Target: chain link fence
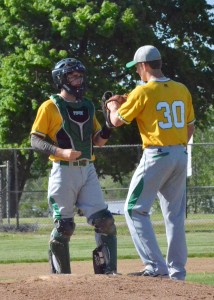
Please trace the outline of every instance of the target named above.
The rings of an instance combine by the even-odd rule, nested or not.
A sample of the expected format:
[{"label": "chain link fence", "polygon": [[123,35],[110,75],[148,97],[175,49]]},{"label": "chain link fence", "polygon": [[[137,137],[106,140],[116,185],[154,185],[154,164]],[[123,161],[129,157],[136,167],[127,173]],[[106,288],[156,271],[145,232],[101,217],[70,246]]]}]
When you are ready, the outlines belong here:
[{"label": "chain link fence", "polygon": [[[31,148],[21,149],[0,149],[0,230],[6,230],[14,226],[17,230],[21,230],[26,223],[34,229],[50,226],[52,223],[51,213],[47,203],[47,192],[48,178],[51,166],[47,158],[38,153],[34,152]],[[214,231],[214,143],[202,143],[200,144],[189,144],[188,149],[189,158],[188,165],[187,190],[187,216],[188,230],[197,230],[196,222],[202,224],[206,224],[206,230]],[[132,175],[142,155],[142,150],[141,145],[113,145],[100,148],[95,146],[94,152],[96,156],[95,164],[103,191],[105,199],[108,204],[111,211],[116,214],[123,214],[123,207]],[[157,199],[152,207],[152,215],[160,214],[160,207]]]}]

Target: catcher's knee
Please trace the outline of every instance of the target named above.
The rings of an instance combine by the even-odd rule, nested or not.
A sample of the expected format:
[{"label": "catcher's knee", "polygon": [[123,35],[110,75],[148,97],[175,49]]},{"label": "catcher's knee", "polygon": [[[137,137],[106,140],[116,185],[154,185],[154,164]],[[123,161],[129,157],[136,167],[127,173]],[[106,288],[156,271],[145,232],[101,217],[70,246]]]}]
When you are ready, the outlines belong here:
[{"label": "catcher's knee", "polygon": [[69,219],[55,220],[55,225],[57,232],[63,236],[64,237],[70,239],[71,235],[72,236],[75,229],[75,224],[73,218],[67,218]]},{"label": "catcher's knee", "polygon": [[94,215],[89,218],[92,219],[92,224],[94,227],[96,233],[98,233],[108,235],[115,235],[117,234],[114,219],[110,211],[106,209],[104,210],[103,210],[94,214]]}]

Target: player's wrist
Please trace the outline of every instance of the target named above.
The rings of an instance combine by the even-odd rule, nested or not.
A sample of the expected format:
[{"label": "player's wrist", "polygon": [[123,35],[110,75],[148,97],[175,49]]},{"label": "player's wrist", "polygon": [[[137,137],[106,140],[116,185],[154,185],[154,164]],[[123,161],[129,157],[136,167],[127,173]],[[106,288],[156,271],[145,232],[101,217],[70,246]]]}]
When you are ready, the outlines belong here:
[{"label": "player's wrist", "polygon": [[100,132],[100,137],[104,139],[109,139],[111,135],[112,129],[107,126],[107,124],[105,124],[102,128],[102,130]]}]

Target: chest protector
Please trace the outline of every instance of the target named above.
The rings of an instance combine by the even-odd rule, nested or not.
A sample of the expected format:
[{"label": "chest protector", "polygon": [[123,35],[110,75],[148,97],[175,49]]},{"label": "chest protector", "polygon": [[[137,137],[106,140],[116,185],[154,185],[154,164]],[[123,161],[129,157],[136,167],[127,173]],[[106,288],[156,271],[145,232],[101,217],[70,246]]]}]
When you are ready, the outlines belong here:
[{"label": "chest protector", "polygon": [[68,149],[72,148],[74,150],[80,151],[83,153],[79,159],[91,159],[92,154],[93,150],[92,140],[93,130],[93,118],[95,113],[95,109],[93,104],[88,99],[84,99],[80,102],[68,102],[58,95],[52,95],[51,98],[58,110],[62,118],[62,126],[56,135],[57,141],[59,147],[64,149]]}]

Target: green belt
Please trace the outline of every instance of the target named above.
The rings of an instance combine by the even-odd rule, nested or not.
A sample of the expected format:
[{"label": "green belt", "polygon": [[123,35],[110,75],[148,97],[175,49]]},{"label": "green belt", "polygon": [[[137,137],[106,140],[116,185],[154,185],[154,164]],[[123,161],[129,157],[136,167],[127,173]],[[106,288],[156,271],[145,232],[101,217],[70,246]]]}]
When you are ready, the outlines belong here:
[{"label": "green belt", "polygon": [[90,165],[89,164],[93,162],[89,160],[78,160],[76,161],[71,162],[67,161],[59,161],[60,165],[69,166],[78,166],[78,167]]}]

